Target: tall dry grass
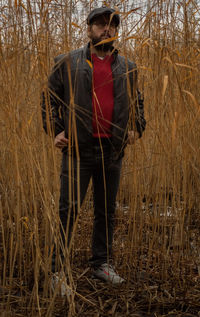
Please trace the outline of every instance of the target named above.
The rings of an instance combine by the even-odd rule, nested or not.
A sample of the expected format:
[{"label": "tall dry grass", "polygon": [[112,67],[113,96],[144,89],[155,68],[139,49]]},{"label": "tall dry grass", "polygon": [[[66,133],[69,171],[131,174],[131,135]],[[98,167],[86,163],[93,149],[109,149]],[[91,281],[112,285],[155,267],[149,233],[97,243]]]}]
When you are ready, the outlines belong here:
[{"label": "tall dry grass", "polygon": [[[175,303],[181,292],[186,302],[197,308],[199,299],[199,290],[195,288],[199,280],[200,265],[199,212],[200,163],[199,58],[199,3],[194,1],[159,1],[149,1],[148,6],[131,13],[131,3],[125,0],[118,4],[122,19],[122,26],[117,44],[123,54],[136,61],[139,72],[139,86],[144,95],[147,126],[144,137],[133,146],[129,146],[126,151],[118,197],[116,227],[114,238],[114,262],[127,280],[126,290],[127,294],[142,271],[147,275],[147,305],[150,312],[152,302],[156,301],[160,304]],[[101,301],[94,296],[88,299],[86,290],[77,288],[78,282],[85,268],[87,273],[87,261],[90,255],[90,236],[92,228],[91,188],[83,205],[73,244],[72,257],[67,263],[70,285],[77,293],[66,307],[66,303],[56,301],[56,296],[50,293],[49,277],[51,262],[49,250],[53,245],[53,233],[59,221],[58,216],[60,153],[54,147],[52,138],[46,136],[42,128],[40,105],[40,97],[53,63],[53,57],[61,52],[65,52],[83,45],[87,42],[85,20],[90,8],[95,7],[96,1],[10,1],[1,1],[0,40],[0,83],[1,91],[0,128],[1,132],[0,145],[1,160],[0,169],[0,273],[0,310],[3,316],[54,316],[66,308],[69,315],[78,315],[85,316],[81,309],[88,307],[87,316],[94,316],[96,311],[106,312]],[[158,300],[158,294],[152,292],[152,281],[157,293],[157,285],[162,285],[164,297]],[[115,314],[115,308],[110,314]]]}]

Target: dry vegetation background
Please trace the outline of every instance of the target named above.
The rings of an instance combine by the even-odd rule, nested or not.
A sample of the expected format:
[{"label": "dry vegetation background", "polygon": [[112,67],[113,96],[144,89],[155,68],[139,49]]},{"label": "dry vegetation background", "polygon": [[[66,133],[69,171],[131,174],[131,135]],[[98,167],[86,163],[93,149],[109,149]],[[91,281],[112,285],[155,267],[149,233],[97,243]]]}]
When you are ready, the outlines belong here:
[{"label": "dry vegetation background", "polygon": [[[147,127],[143,137],[135,146],[129,146],[126,151],[118,197],[116,227],[114,239],[114,263],[127,282],[123,289],[114,289],[91,280],[87,262],[90,255],[90,241],[92,222],[91,190],[90,189],[81,212],[72,252],[71,264],[67,263],[70,280],[70,287],[75,291],[69,300],[60,298],[51,293],[49,279],[51,258],[47,252],[52,243],[52,233],[58,219],[57,212],[59,193],[59,181],[60,153],[54,148],[52,140],[46,136],[42,128],[40,106],[40,95],[47,81],[47,77],[53,64],[53,57],[61,52],[65,52],[83,45],[87,42],[85,20],[90,8],[101,5],[101,1],[61,0],[1,0],[0,33],[0,134],[0,152],[1,156],[0,177],[0,316],[177,316],[200,316],[200,133],[200,83],[199,79],[200,61],[200,6],[198,1],[132,1],[111,1],[110,5],[117,5],[122,19],[122,25],[117,44],[122,55],[126,55],[137,62],[140,80],[139,85],[145,99],[145,113],[147,121]],[[142,7],[133,12],[133,8],[140,7],[141,3]]]}]

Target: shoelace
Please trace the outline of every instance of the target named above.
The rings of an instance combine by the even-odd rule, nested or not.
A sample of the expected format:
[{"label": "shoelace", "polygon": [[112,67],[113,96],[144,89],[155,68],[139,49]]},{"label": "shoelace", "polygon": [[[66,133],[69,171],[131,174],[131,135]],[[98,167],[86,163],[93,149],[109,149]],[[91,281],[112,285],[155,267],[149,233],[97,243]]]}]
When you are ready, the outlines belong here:
[{"label": "shoelace", "polygon": [[109,272],[115,273],[114,269],[112,265],[104,264],[106,265],[102,265],[102,268],[104,271],[107,270],[109,274]]}]

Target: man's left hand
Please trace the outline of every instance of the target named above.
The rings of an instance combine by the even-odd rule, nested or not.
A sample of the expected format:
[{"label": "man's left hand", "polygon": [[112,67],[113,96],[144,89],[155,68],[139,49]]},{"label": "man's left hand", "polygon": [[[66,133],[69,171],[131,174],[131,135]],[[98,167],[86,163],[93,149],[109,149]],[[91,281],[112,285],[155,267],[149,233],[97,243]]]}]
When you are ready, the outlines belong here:
[{"label": "man's left hand", "polygon": [[139,139],[139,133],[136,131],[131,130],[131,131],[128,132],[128,139],[127,143],[130,145],[134,144],[137,139]]}]

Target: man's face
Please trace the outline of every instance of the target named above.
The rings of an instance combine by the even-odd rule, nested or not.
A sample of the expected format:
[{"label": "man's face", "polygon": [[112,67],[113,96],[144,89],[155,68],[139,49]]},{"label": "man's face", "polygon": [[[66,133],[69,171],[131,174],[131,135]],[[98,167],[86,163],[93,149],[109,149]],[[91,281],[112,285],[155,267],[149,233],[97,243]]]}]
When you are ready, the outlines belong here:
[{"label": "man's face", "polygon": [[92,23],[88,28],[88,35],[96,49],[97,50],[109,51],[113,44],[113,41],[112,41],[98,45],[97,44],[102,41],[106,39],[108,39],[115,36],[117,29],[115,21],[110,19],[110,15],[102,15],[100,16],[95,18],[95,19]]}]

